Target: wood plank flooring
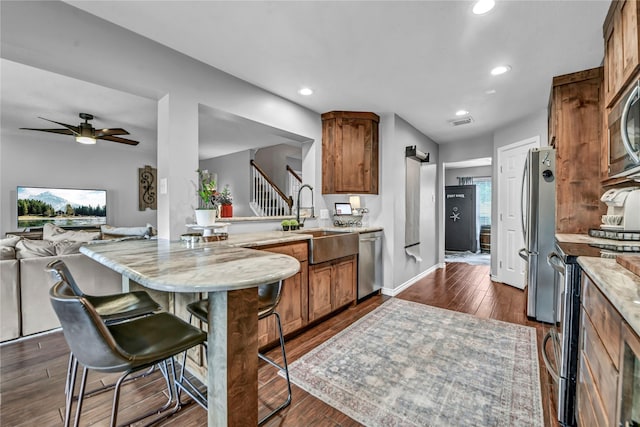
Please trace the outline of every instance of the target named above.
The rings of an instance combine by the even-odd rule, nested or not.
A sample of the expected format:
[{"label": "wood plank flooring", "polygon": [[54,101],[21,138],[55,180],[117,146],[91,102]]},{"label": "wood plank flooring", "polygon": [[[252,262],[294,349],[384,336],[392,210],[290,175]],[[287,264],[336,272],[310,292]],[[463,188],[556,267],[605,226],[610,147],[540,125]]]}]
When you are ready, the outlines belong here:
[{"label": "wood plank flooring", "polygon": [[[68,350],[61,331],[6,344],[0,346],[0,425],[4,427],[15,426],[61,426],[64,409],[64,397],[63,393],[68,357]],[[525,299],[522,291],[490,280],[489,266],[477,266],[460,263],[450,263],[421,280],[397,296],[403,299],[489,318],[536,327],[539,347],[549,326],[530,321],[525,317]],[[294,385],[292,404],[265,424],[268,426],[361,426],[357,422],[312,396]],[[287,359],[292,362],[377,307],[389,297],[379,295],[372,297],[293,338],[287,339]],[[123,422],[166,400],[166,394],[162,378],[156,373],[138,380],[123,387],[119,420]],[[259,373],[259,394],[260,416],[267,414],[268,408],[277,406],[286,396],[286,385],[270,366],[261,363]],[[83,409],[81,425],[108,425],[112,394],[104,393],[86,400]],[[206,412],[198,406],[192,403],[158,426],[206,426]],[[558,426],[552,421],[555,408],[550,403],[551,381],[539,359],[545,426]],[[101,375],[92,373],[89,377],[88,389],[113,380],[114,375]],[[278,361],[279,348],[268,353]]]}]

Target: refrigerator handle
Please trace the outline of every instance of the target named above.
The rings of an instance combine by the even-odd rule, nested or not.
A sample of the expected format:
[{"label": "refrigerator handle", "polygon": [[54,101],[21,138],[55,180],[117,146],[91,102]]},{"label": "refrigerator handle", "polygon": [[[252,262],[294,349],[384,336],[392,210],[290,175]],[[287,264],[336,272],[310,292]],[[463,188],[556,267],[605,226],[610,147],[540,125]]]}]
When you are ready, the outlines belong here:
[{"label": "refrigerator handle", "polygon": [[565,275],[565,266],[563,261],[561,257],[555,252],[552,252],[548,254],[547,258],[547,262],[554,270],[563,275]]},{"label": "refrigerator handle", "polygon": [[525,249],[527,248],[523,248],[518,251],[518,255],[524,260],[528,262],[529,260],[528,251]]},{"label": "refrigerator handle", "polygon": [[521,225],[524,241],[526,246],[528,244],[527,239],[527,233],[525,225],[525,215],[527,215],[526,209],[528,208],[525,204],[524,193],[525,195],[525,185],[527,176],[528,168],[528,155],[525,160],[525,164],[524,164],[522,181],[521,190]]}]

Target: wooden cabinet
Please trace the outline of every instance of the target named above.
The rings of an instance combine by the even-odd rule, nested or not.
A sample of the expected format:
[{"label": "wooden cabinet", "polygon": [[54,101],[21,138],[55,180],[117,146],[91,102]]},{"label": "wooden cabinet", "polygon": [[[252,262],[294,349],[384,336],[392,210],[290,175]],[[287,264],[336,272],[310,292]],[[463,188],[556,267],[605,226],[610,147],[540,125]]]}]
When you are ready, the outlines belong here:
[{"label": "wooden cabinet", "polygon": [[580,336],[579,367],[577,391],[577,417],[579,426],[616,426],[618,397],[619,363],[620,358],[621,334],[623,323],[621,316],[598,289],[587,275],[583,274],[583,291],[582,314]]},{"label": "wooden cabinet", "polygon": [[604,205],[600,203],[601,185],[599,173],[601,167],[600,158],[602,139],[602,123],[601,90],[604,69],[600,67],[575,73],[554,77],[549,104],[549,143],[556,148],[556,233],[587,233],[589,229],[598,226],[604,213]]},{"label": "wooden cabinet", "polygon": [[378,144],[378,130],[379,116],[373,113],[365,112],[354,112],[335,111],[322,114],[322,194],[348,193],[371,194],[378,194],[378,171],[379,167]]},{"label": "wooden cabinet", "polygon": [[[282,328],[285,335],[300,329],[308,324],[308,243],[305,241],[280,245],[260,247],[260,249],[292,256],[300,261],[300,271],[293,276],[284,280],[281,298],[277,310],[281,318]],[[259,321],[258,328],[258,345],[261,347],[278,339],[274,315]]]},{"label": "wooden cabinet", "polygon": [[328,262],[309,266],[309,322],[316,320],[349,303],[355,302],[357,289],[357,259],[355,255]]},{"label": "wooden cabinet", "polygon": [[640,49],[638,25],[639,9],[639,4],[637,0],[623,0],[621,1],[612,1],[610,8],[604,23],[603,29],[605,46],[604,71],[605,86],[604,91],[606,105],[610,107],[619,97],[638,68],[640,61]]}]

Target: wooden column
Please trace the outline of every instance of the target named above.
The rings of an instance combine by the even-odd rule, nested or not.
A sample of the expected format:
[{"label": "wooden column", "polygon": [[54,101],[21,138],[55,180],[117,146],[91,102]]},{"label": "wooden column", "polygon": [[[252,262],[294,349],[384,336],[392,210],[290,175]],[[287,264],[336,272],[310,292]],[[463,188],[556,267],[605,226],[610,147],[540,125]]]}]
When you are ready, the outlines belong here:
[{"label": "wooden column", "polygon": [[212,292],[208,294],[209,301],[208,364],[208,426],[256,426],[258,421],[258,293],[256,287],[228,292]]}]

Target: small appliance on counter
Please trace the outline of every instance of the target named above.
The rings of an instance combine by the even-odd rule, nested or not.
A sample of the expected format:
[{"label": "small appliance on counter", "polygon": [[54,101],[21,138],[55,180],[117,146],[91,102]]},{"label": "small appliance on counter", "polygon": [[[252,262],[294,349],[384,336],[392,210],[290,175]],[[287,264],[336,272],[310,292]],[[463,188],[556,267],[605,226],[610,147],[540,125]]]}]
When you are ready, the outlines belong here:
[{"label": "small appliance on counter", "polygon": [[602,196],[600,200],[607,205],[607,214],[602,216],[602,220],[601,229],[606,230],[633,231],[640,231],[640,191],[639,187],[624,187],[626,188],[611,189],[605,192]]}]

